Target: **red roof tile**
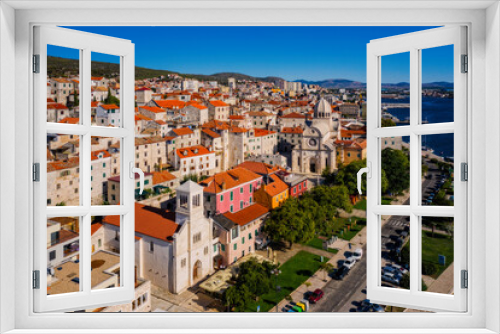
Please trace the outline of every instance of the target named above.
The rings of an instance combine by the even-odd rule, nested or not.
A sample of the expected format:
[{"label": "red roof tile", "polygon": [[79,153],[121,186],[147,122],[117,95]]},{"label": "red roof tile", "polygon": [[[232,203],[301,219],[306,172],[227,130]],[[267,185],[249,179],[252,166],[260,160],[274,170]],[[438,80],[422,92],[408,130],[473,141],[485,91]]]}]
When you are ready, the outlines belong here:
[{"label": "red roof tile", "polygon": [[228,212],[223,215],[228,219],[240,226],[243,226],[263,216],[269,212],[267,208],[257,203],[252,205],[235,213]]},{"label": "red roof tile", "polygon": [[216,194],[239,186],[245,183],[262,178],[263,177],[247,169],[238,167],[224,172],[218,173],[200,182],[199,184],[204,187],[204,192]]},{"label": "red roof tile", "polygon": [[194,132],[190,129],[186,127],[183,128],[179,128],[171,130],[178,136],[180,136],[194,134]]},{"label": "red roof tile", "polygon": [[211,154],[209,153],[215,154],[214,152],[210,152],[208,149],[201,145],[195,145],[197,146],[193,146],[179,149],[176,150],[177,155],[182,159],[197,156]]},{"label": "red roof tile", "polygon": [[[172,237],[177,230],[179,225],[175,223],[175,213],[168,211],[135,203],[135,232],[141,234],[157,239],[170,242],[173,241]],[[104,224],[108,224],[116,226],[120,226],[120,216],[113,215],[111,216],[106,216],[103,221]]]}]

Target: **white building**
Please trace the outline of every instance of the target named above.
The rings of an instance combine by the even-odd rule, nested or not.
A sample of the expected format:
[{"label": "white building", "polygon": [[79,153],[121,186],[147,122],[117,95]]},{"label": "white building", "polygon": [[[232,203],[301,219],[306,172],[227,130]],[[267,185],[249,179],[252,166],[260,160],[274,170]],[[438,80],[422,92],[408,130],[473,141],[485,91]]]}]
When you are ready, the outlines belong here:
[{"label": "white building", "polygon": [[197,176],[205,175],[207,176],[215,173],[216,165],[216,161],[215,152],[209,150],[201,145],[194,146],[177,149],[175,156],[175,169],[180,171],[180,176],[183,177],[187,175],[199,175]]}]

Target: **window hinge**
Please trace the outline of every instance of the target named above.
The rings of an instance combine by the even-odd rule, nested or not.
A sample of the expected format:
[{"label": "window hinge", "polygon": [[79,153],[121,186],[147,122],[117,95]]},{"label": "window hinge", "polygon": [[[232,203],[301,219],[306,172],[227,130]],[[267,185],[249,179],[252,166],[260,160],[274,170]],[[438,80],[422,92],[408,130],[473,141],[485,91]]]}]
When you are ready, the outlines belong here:
[{"label": "window hinge", "polygon": [[40,271],[38,270],[34,270],[33,273],[33,278],[32,276],[33,281],[32,285],[33,289],[40,289]]},{"label": "window hinge", "polygon": [[34,183],[35,182],[39,182],[40,180],[40,164],[38,163],[33,163],[33,172],[32,170],[33,176],[32,175]]},{"label": "window hinge", "polygon": [[461,288],[463,289],[467,289],[468,287],[468,271],[466,270],[461,270]]},{"label": "window hinge", "polygon": [[468,181],[468,164],[466,163],[461,163],[461,181]]},{"label": "window hinge", "polygon": [[461,73],[468,73],[468,55],[462,54],[461,57]]},{"label": "window hinge", "polygon": [[38,54],[34,54],[33,57],[33,73],[40,73],[40,55]]}]

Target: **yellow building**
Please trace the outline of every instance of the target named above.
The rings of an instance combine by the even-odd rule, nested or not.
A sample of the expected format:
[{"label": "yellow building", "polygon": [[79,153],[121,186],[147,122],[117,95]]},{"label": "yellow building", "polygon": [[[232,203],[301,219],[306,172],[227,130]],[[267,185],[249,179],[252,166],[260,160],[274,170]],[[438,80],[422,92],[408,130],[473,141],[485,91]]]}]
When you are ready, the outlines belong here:
[{"label": "yellow building", "polygon": [[254,197],[256,202],[270,209],[274,209],[278,207],[288,198],[289,194],[289,189],[288,185],[284,182],[276,175],[272,174],[267,177],[267,184],[265,180],[262,187],[254,193]]},{"label": "yellow building", "polygon": [[336,140],[337,148],[337,160],[339,163],[348,164],[354,161],[362,160],[366,158],[366,143],[367,145],[366,139],[362,138],[358,138],[353,140]]}]

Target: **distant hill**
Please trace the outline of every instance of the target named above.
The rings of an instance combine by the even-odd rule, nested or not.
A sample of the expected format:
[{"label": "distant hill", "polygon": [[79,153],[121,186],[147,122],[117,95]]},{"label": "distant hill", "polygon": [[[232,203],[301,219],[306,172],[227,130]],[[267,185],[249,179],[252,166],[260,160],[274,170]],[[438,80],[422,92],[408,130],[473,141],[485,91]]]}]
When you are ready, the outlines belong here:
[{"label": "distant hill", "polygon": [[[366,88],[366,83],[344,79],[328,79],[326,80],[317,81],[297,80],[297,82],[301,82],[307,84],[312,84],[319,85],[320,87],[333,89],[348,88],[355,89]],[[447,82],[432,82],[422,84],[422,88],[453,89],[453,83]],[[401,82],[399,83],[382,83],[382,88],[391,89],[409,89],[410,86],[408,82]]]},{"label": "distant hill", "polygon": [[[190,74],[185,74],[172,71],[151,69],[137,66],[135,68],[135,79],[144,79],[162,76],[166,76],[169,74],[177,74],[187,78],[191,78],[203,81],[218,81],[222,83],[227,83],[229,77],[233,77],[237,80],[262,81],[267,82],[272,82],[282,78],[274,77],[264,77],[262,78],[249,76],[244,74],[228,72],[218,73],[210,75]],[[47,67],[48,75],[51,77],[67,76],[73,74],[78,74],[79,70],[79,61],[75,59],[71,59],[58,57],[48,56],[47,61]],[[119,75],[119,64],[92,61],[91,72],[91,76],[100,76],[113,77]]]},{"label": "distant hill", "polygon": [[[232,77],[238,80],[273,82],[277,80],[283,80],[282,78],[274,76],[260,77],[255,77],[244,74],[232,72],[222,72],[209,75],[195,74],[187,74],[166,70],[158,70],[135,66],[135,75],[136,79],[143,79],[164,76],[171,74],[177,74],[183,77],[195,79],[202,81],[217,81],[224,84],[228,82],[228,78]],[[48,56],[48,73],[49,77],[67,76],[71,74],[77,74],[79,70],[79,61],[75,59]],[[324,88],[337,89],[344,88],[359,89],[366,88],[366,83],[344,79],[329,79],[318,81],[295,80],[306,84],[314,84]],[[119,64],[92,61],[91,72],[92,76],[100,76],[113,77],[119,75]],[[454,83],[444,82],[423,83],[422,88],[452,89]],[[409,83],[404,82],[392,83],[382,84],[382,87],[388,89],[405,89],[409,88]]]}]

